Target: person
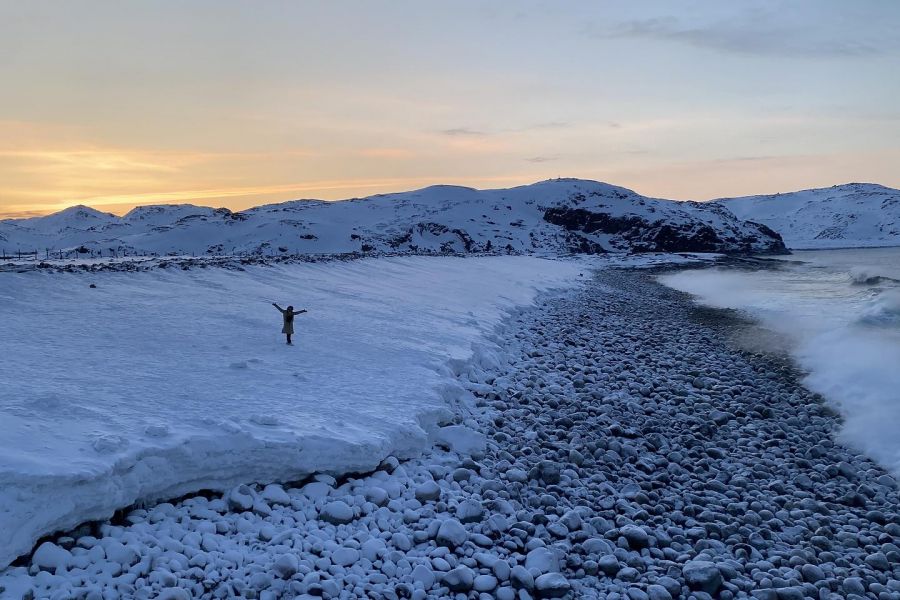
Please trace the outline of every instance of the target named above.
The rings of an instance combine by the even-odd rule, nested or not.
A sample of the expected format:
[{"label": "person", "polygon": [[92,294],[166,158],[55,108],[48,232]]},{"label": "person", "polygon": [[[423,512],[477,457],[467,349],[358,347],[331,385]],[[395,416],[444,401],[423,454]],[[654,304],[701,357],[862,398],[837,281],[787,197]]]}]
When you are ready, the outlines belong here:
[{"label": "person", "polygon": [[292,345],[292,341],[291,338],[294,332],[293,327],[294,316],[308,312],[304,308],[296,312],[291,304],[286,309],[282,309],[277,303],[273,303],[273,306],[282,313],[283,319],[283,327],[282,331],[286,336],[286,345]]}]

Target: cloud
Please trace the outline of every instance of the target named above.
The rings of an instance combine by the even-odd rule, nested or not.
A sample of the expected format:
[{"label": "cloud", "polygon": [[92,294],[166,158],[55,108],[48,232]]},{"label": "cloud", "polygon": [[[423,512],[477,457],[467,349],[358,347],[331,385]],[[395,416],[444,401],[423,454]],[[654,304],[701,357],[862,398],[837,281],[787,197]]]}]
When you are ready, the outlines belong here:
[{"label": "cloud", "polygon": [[559,160],[559,156],[535,156],[533,157],[525,158],[526,161],[534,163],[541,163],[554,161]]},{"label": "cloud", "polygon": [[714,22],[704,23],[689,23],[677,17],[670,16],[625,21],[610,27],[589,26],[586,30],[587,36],[602,39],[615,39],[628,38],[664,41],[735,54],[811,58],[852,58],[872,56],[886,52],[898,46],[896,36],[882,39],[880,45],[870,41],[877,36],[869,36],[864,39],[848,30],[831,28],[808,22],[794,23],[771,14],[759,11]]},{"label": "cloud", "polygon": [[453,136],[483,136],[490,135],[486,132],[472,129],[465,127],[458,127],[454,128],[446,129],[441,131],[444,135]]},{"label": "cloud", "polygon": [[456,127],[442,130],[441,133],[445,135],[459,137],[483,137],[513,133],[520,133],[532,131],[562,129],[570,127],[570,123],[563,121],[549,121],[530,124],[517,127],[513,127],[493,129],[489,130],[485,129],[477,129],[466,127]]},{"label": "cloud", "polygon": [[528,131],[533,130],[556,129],[562,129],[570,127],[570,123],[563,121],[551,121],[549,122],[538,123],[511,130],[512,131]]}]

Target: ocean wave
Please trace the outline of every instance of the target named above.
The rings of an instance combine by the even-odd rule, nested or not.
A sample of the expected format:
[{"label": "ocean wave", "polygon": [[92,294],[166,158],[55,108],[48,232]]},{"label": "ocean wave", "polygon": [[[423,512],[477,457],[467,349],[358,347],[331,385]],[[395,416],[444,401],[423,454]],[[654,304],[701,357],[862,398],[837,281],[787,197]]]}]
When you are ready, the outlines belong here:
[{"label": "ocean wave", "polygon": [[850,276],[852,285],[869,286],[887,284],[900,284],[900,280],[888,276],[877,274],[873,274],[870,270],[861,268],[851,269]]},{"label": "ocean wave", "polygon": [[900,384],[900,288],[900,281],[882,274],[895,274],[894,262],[871,268],[848,268],[844,265],[832,265],[831,269],[801,268],[783,271],[763,270],[755,272],[721,269],[683,271],[659,277],[662,283],[692,295],[705,305],[740,310],[754,318],[765,328],[785,336],[788,341],[787,350],[806,374],[804,384],[827,399],[845,417],[839,438],[842,442],[864,451],[900,477],[900,399],[897,394]]},{"label": "ocean wave", "polygon": [[869,326],[896,327],[900,327],[900,289],[891,289],[878,294],[863,311],[857,322]]}]

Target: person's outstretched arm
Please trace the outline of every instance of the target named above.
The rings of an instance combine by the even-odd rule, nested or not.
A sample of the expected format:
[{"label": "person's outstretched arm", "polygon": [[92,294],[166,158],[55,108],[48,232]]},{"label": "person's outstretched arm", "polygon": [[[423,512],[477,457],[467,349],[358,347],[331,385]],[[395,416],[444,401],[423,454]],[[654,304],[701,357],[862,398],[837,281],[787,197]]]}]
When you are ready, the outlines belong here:
[{"label": "person's outstretched arm", "polygon": [[299,314],[309,312],[305,309],[302,309],[298,311],[294,311],[293,314],[297,315]]},{"label": "person's outstretched arm", "polygon": [[278,310],[282,313],[284,313],[286,309],[282,309],[278,304],[273,302],[272,305]]}]

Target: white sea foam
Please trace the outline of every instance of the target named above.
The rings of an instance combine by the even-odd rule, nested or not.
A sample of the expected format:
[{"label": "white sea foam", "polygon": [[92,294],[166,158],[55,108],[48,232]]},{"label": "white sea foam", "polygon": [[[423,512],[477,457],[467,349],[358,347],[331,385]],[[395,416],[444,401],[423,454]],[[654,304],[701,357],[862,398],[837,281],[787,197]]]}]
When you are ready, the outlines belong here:
[{"label": "white sea foam", "polygon": [[742,310],[766,327],[788,337],[792,354],[807,374],[804,383],[810,389],[821,394],[843,414],[842,441],[865,452],[895,474],[900,476],[900,282],[900,249],[878,249],[799,253],[784,263],[783,268],[753,271],[729,268],[684,271],[660,277],[664,284],[691,294],[706,305]]}]

